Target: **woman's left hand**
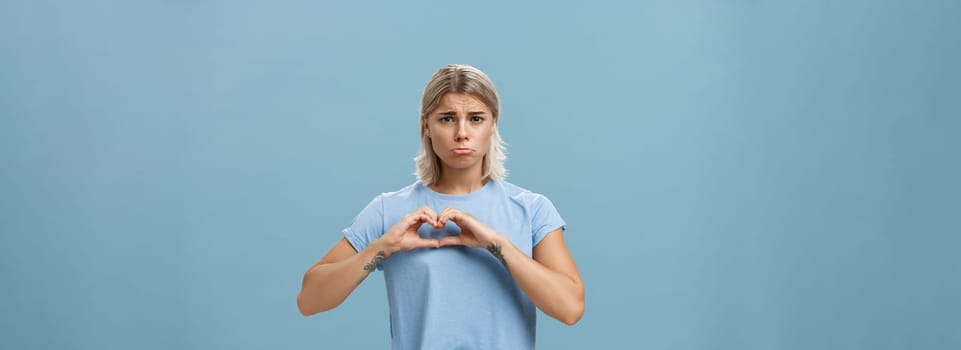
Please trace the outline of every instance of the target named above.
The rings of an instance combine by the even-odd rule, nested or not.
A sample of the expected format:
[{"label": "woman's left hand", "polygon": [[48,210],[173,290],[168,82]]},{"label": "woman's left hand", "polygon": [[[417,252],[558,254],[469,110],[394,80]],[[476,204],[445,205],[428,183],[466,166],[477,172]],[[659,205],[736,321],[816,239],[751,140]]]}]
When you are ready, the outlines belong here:
[{"label": "woman's left hand", "polygon": [[439,246],[462,245],[480,248],[486,248],[494,243],[500,234],[473,216],[456,208],[448,207],[442,211],[438,217],[439,226],[446,225],[448,221],[453,222],[461,229],[460,235],[444,237],[439,242]]}]

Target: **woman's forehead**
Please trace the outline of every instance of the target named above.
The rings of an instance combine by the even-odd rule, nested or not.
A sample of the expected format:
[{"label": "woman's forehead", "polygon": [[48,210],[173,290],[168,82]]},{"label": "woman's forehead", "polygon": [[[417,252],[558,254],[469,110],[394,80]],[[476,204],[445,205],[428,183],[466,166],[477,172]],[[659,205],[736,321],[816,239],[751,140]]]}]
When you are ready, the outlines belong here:
[{"label": "woman's forehead", "polygon": [[457,111],[461,110],[478,111],[490,112],[490,109],[482,99],[472,94],[460,93],[448,93],[443,96],[439,102],[435,112]]}]

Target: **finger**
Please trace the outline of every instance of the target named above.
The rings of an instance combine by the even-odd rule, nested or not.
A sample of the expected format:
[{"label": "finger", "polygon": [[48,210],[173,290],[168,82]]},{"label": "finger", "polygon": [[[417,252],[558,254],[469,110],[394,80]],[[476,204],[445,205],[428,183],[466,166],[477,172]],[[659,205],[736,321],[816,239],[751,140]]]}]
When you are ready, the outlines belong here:
[{"label": "finger", "polygon": [[438,216],[428,205],[424,205],[422,208],[423,213],[433,218],[435,218]]},{"label": "finger", "polygon": [[403,240],[399,245],[400,247],[399,251],[407,251],[422,248],[435,248],[439,247],[438,241],[434,239],[426,239],[419,237],[408,237]]},{"label": "finger", "polygon": [[431,217],[432,221],[431,223],[435,228],[436,229],[440,229],[444,227],[444,223],[442,223],[439,219],[439,215],[427,206],[428,215]]},{"label": "finger", "polygon": [[438,241],[434,239],[418,239],[412,242],[412,248],[437,248],[440,246]]},{"label": "finger", "polygon": [[412,237],[404,240],[402,246],[404,251],[416,249],[421,248],[434,248],[439,247],[439,242],[435,239],[426,239],[419,237]]},{"label": "finger", "polygon": [[435,227],[437,226],[437,214],[426,204],[420,208],[416,211],[425,215],[428,216],[429,220],[427,222],[431,225]]},{"label": "finger", "polygon": [[472,223],[469,219],[470,215],[459,210],[454,209],[447,213],[446,215],[442,215],[442,219],[444,223],[452,221],[462,228],[468,228],[472,227]]},{"label": "finger", "polygon": [[439,217],[439,220],[442,225],[446,225],[447,222],[453,219],[459,211],[458,209],[451,207],[446,207],[441,213]]},{"label": "finger", "polygon": [[408,214],[408,215],[413,217],[421,215],[425,215],[428,219],[424,221],[433,226],[434,227],[436,219],[434,215],[431,215],[431,209],[426,205],[418,208]]},{"label": "finger", "polygon": [[443,225],[444,223],[445,225],[445,220],[444,222],[447,213],[449,209],[449,207],[445,207],[438,215],[437,217],[438,219],[438,223]]},{"label": "finger", "polygon": [[463,241],[462,237],[458,236],[450,236],[442,238],[439,242],[439,245],[442,246],[461,245],[466,244]]},{"label": "finger", "polygon": [[422,224],[426,222],[430,222],[431,218],[426,215],[421,213],[422,214],[416,214],[411,216],[408,221],[409,229],[417,230]]}]

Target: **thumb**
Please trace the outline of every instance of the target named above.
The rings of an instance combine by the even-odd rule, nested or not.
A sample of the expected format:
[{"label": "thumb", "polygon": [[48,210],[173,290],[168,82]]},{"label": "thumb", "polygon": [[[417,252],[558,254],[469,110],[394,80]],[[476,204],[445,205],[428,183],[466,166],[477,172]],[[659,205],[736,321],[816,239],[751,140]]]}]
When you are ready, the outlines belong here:
[{"label": "thumb", "polygon": [[406,251],[418,249],[423,248],[435,248],[439,247],[438,241],[434,239],[425,239],[417,237],[409,240],[403,243],[403,248],[400,249],[400,251]]},{"label": "thumb", "polygon": [[440,247],[441,246],[460,245],[464,245],[464,243],[461,236],[450,236],[442,238],[439,242]]},{"label": "thumb", "polygon": [[438,248],[439,244],[438,240],[434,239],[422,239],[415,243],[416,244],[418,248]]}]

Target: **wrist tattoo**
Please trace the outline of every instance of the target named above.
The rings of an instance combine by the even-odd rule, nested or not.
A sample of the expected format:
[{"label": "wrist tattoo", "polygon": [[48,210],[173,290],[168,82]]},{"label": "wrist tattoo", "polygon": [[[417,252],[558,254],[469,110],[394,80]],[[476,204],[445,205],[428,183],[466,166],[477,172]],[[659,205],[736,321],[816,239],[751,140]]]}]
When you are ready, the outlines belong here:
[{"label": "wrist tattoo", "polygon": [[487,250],[495,257],[506,267],[507,267],[507,265],[506,261],[503,256],[501,246],[499,245],[495,242],[487,246]]},{"label": "wrist tattoo", "polygon": [[376,256],[372,259],[372,261],[364,266],[364,270],[369,271],[373,271],[377,266],[378,265],[385,260],[386,260],[386,256],[384,252],[385,251],[379,251]]}]

